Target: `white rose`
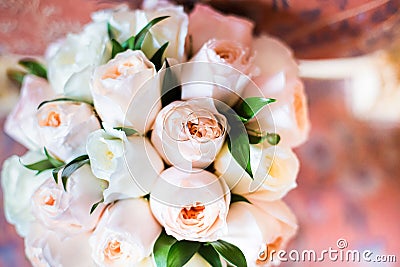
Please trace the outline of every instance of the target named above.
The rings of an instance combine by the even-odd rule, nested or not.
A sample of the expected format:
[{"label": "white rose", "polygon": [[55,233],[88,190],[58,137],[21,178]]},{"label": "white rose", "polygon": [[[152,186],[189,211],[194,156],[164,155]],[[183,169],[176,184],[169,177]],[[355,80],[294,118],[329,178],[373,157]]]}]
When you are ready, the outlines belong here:
[{"label": "white rose", "polygon": [[187,101],[176,101],[163,108],[157,116],[151,138],[152,143],[163,158],[167,164],[176,166],[182,169],[189,170],[192,168],[204,168],[212,163],[222,146],[225,139],[226,129],[226,118],[215,109],[210,99],[200,98]]},{"label": "white rose", "polygon": [[272,263],[270,254],[272,250],[278,251],[285,248],[288,242],[296,233],[298,227],[296,219],[294,215],[284,202],[280,201],[269,202],[265,200],[254,199],[250,197],[247,198],[254,204],[249,204],[245,202],[236,202],[231,205],[227,220],[228,228],[228,235],[222,238],[224,240],[235,245],[241,249],[245,256],[249,267],[278,265],[280,263],[277,260],[276,253]]},{"label": "white rose", "polygon": [[[250,81],[249,77],[257,73],[257,69],[253,65],[253,59],[250,54],[250,49],[237,42],[224,40],[218,40],[212,39],[205,43],[195,56],[190,61],[192,64],[185,65],[182,77],[182,99],[186,100],[197,97],[210,97],[221,101],[230,106],[234,105],[239,99],[244,88]],[[195,83],[195,81],[201,82],[203,83]]]},{"label": "white rose", "polygon": [[109,182],[108,188],[103,192],[105,203],[110,203],[116,200],[128,198],[134,198],[146,195],[150,192],[150,186],[145,186],[153,183],[164,168],[162,160],[146,137],[132,136],[126,137],[125,132],[112,129],[105,130],[98,130],[89,135],[87,143],[87,152],[90,159],[92,171],[95,176]]},{"label": "white rose", "polygon": [[[64,86],[71,77],[73,75],[80,72],[90,66],[97,66],[106,62],[111,57],[111,49],[107,32],[107,26],[106,17],[93,22],[86,25],[82,32],[75,34],[69,34],[65,39],[58,42],[49,47],[47,52],[48,72],[48,78],[50,83],[56,92],[60,94],[64,93]],[[81,90],[88,92],[89,85],[88,80],[85,80],[80,84]]]},{"label": "white rose", "polygon": [[81,155],[86,154],[85,146],[87,137],[91,132],[100,128],[100,124],[91,106],[85,103],[65,101],[58,101],[44,104],[37,112],[37,121],[42,144],[54,155],[58,158],[67,162]]},{"label": "white rose", "polygon": [[167,58],[177,58],[181,63],[184,59],[184,46],[187,33],[188,23],[188,16],[184,11],[182,6],[178,6],[167,3],[152,5],[146,5],[144,10],[136,10],[132,11],[125,9],[121,9],[113,13],[113,15],[110,20],[111,26],[119,32],[118,41],[122,43],[130,37],[137,34],[145,25],[155,18],[163,16],[170,16],[170,17],[152,27],[147,36],[143,45],[143,50],[148,57],[150,58],[164,43],[169,42],[165,55]]},{"label": "white rose", "polygon": [[27,152],[21,159],[15,155],[9,158],[4,162],[1,177],[1,183],[3,192],[5,217],[9,223],[15,225],[17,232],[20,236],[26,236],[29,231],[30,223],[35,220],[35,218],[31,210],[31,198],[36,190],[51,174],[47,171],[41,173],[37,176],[35,171],[30,170],[22,165],[21,163],[28,164],[44,159],[44,155],[36,152]]},{"label": "white rose", "polygon": [[217,174],[224,179],[233,192],[239,194],[245,194],[257,192],[262,192],[266,200],[272,201],[282,198],[287,192],[296,187],[296,179],[299,169],[299,162],[295,154],[288,148],[277,146],[255,145],[250,145],[250,163],[254,179],[251,178],[248,173],[244,171],[232,156],[226,144],[213,164]]},{"label": "white rose", "polygon": [[194,169],[192,173],[181,171],[174,167],[171,167],[160,174],[160,178],[154,186],[150,199],[150,203],[153,214],[165,229],[167,234],[174,236],[177,240],[188,240],[204,242],[213,241],[217,240],[226,233],[226,217],[228,212],[230,199],[230,193],[223,180],[218,178],[213,174],[207,171],[198,169]]},{"label": "white rose", "polygon": [[[250,84],[243,90],[243,98],[258,96],[277,99],[277,101],[262,109],[257,115],[255,119],[248,123],[247,127],[262,132],[277,132],[281,137],[281,145],[295,147],[303,143],[307,140],[310,129],[310,122],[308,116],[307,100],[304,90],[304,86],[298,75],[298,67],[291,51],[282,43],[272,38],[265,36],[255,38],[252,49],[255,51],[254,64],[260,68],[260,75],[253,78],[255,84]],[[269,63],[274,61],[274,65]]]},{"label": "white rose", "polygon": [[93,66],[88,66],[81,71],[73,74],[71,76],[66,83],[64,87],[64,95],[69,98],[75,99],[92,103],[93,101],[92,95],[90,89],[90,84],[92,75],[94,68]]},{"label": "white rose", "polygon": [[91,215],[90,212],[93,205],[102,199],[102,192],[105,186],[103,181],[97,178],[91,173],[91,169],[87,164],[72,173],[67,181],[65,192],[62,183],[56,184],[51,174],[48,174],[48,178],[34,193],[31,201],[32,205],[32,210],[36,218],[50,229],[54,229],[60,232],[71,233],[75,233],[93,230],[105,206],[104,204],[100,204]]},{"label": "white rose", "polygon": [[25,240],[25,254],[34,267],[67,267],[71,266],[78,267],[94,267],[95,265],[91,257],[91,251],[88,240],[91,234],[87,233],[84,233],[68,236],[61,235],[57,232],[49,230],[37,223],[33,225],[32,229]]},{"label": "white rose", "polygon": [[151,213],[148,201],[144,199],[129,199],[117,202],[106,209],[96,229],[93,233],[89,241],[92,249],[92,257],[97,264],[101,266],[149,266],[149,264],[144,264],[143,260],[148,261],[147,257],[150,256],[154,244],[161,232],[161,227],[154,218]]},{"label": "white rose", "polygon": [[32,75],[26,75],[22,83],[20,98],[5,122],[5,131],[7,134],[30,150],[34,150],[42,148],[36,117],[37,108],[41,102],[51,99],[56,95],[46,80]]},{"label": "white rose", "polygon": [[161,107],[160,98],[160,85],[157,77],[155,67],[140,50],[133,51],[129,50],[118,54],[114,59],[103,65],[96,68],[93,75],[91,90],[93,97],[95,107],[102,121],[112,126],[123,126],[132,127],[141,133],[145,133],[150,127],[154,120],[157,113]]}]

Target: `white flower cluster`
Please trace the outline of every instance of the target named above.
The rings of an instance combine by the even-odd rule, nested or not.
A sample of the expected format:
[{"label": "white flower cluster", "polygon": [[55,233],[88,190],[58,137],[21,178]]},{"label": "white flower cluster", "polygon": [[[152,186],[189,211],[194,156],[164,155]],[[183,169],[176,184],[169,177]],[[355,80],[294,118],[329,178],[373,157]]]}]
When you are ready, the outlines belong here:
[{"label": "white flower cluster", "polygon": [[[188,16],[182,8],[162,1],[155,5],[148,1],[142,10],[130,10],[124,7],[94,13],[93,21],[77,34],[71,34],[49,47],[46,57],[48,80],[32,75],[26,75],[23,81],[20,100],[6,121],[5,131],[29,150],[23,157],[12,156],[3,164],[2,179],[6,218],[25,240],[26,254],[33,266],[159,266],[154,257],[154,247],[159,236],[169,235],[177,242],[185,240],[204,244],[223,240],[242,250],[248,266],[273,264],[264,255],[271,248],[282,249],[296,232],[297,224],[295,216],[281,199],[295,186],[300,163],[291,149],[306,141],[309,128],[306,101],[302,83],[297,76],[297,66],[290,51],[278,41],[267,36],[253,37],[253,23],[243,18],[223,15],[204,5],[197,5]],[[247,160],[251,173],[245,169],[238,159],[242,150],[235,154],[234,126],[218,105],[234,110],[242,100],[253,97],[277,99],[275,103],[259,109],[243,128],[247,132],[280,134],[281,142],[272,145],[262,135],[259,142],[244,142],[249,147]],[[168,41],[164,55],[173,70],[182,70],[179,99],[165,104],[162,91],[168,71],[166,63],[158,70],[151,58]],[[170,16],[151,28],[145,38],[141,49],[126,49],[112,58],[113,48],[110,31],[116,31],[115,40],[121,43],[138,34],[151,20],[163,16]],[[211,266],[208,260],[195,251],[184,266]],[[190,83],[207,79],[209,83]],[[230,259],[221,256],[223,264]]]}]

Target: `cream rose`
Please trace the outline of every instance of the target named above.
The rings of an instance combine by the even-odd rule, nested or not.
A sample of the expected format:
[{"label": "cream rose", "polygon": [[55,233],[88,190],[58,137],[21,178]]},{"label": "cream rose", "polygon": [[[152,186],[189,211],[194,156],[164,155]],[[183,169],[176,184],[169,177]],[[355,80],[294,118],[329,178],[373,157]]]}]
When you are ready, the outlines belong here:
[{"label": "cream rose", "polygon": [[36,116],[42,144],[54,155],[58,158],[67,162],[81,155],[86,154],[85,147],[87,137],[91,132],[100,128],[100,124],[91,106],[85,103],[65,101],[58,101],[44,104],[37,112]]},{"label": "cream rose", "polygon": [[218,12],[206,5],[197,4],[189,16],[189,20],[188,37],[190,38],[187,42],[187,50],[191,48],[194,54],[210,39],[216,39],[227,40],[241,43],[245,46],[250,46],[252,39],[252,33],[254,25],[252,22],[246,19],[235,16],[228,16]]},{"label": "cream rose", "polygon": [[271,250],[278,251],[285,248],[288,242],[296,233],[298,227],[296,219],[294,215],[284,202],[280,201],[269,202],[265,200],[256,199],[249,196],[248,199],[254,204],[249,204],[245,202],[236,202],[231,205],[227,220],[228,228],[228,235],[222,238],[224,240],[235,245],[241,249],[245,256],[247,261],[247,266],[251,267],[262,266],[270,266],[279,264],[275,253],[275,258],[271,258]]},{"label": "cream rose", "polygon": [[[254,64],[260,68],[260,75],[253,78],[256,85],[250,84],[243,92],[243,97],[262,96],[276,99],[276,102],[261,110],[253,121],[248,124],[248,127],[263,132],[277,132],[281,137],[281,144],[286,146],[295,147],[305,142],[307,139],[310,128],[310,122],[308,116],[308,109],[303,84],[298,76],[298,67],[290,50],[280,42],[272,38],[266,36],[262,36],[255,39],[252,48],[255,52]],[[274,65],[269,63],[274,61]]]},{"label": "cream rose", "polygon": [[277,146],[269,146],[265,145],[250,145],[250,163],[254,179],[251,178],[248,173],[244,171],[232,156],[227,146],[224,146],[214,163],[214,167],[216,170],[216,174],[223,178],[231,189],[233,193],[241,194],[245,194],[257,192],[262,192],[266,200],[272,201],[282,198],[287,192],[296,187],[296,179],[299,169],[299,162],[295,154],[288,148]]},{"label": "cream rose", "polygon": [[66,192],[61,184],[56,184],[51,174],[48,174],[48,178],[35,192],[32,197],[32,211],[35,217],[48,228],[56,230],[59,232],[72,233],[83,232],[92,230],[96,225],[105,205],[101,203],[91,215],[90,212],[93,205],[103,198],[102,193],[105,186],[104,182],[97,178],[91,173],[91,169],[88,165],[84,165],[72,174],[67,181]]},{"label": "cream rose", "polygon": [[36,118],[37,108],[41,102],[51,99],[56,95],[46,80],[32,75],[25,75],[21,89],[20,99],[7,118],[5,125],[5,131],[7,134],[30,150],[35,150],[43,147],[42,146]]},{"label": "cream rose", "polygon": [[205,170],[195,169],[191,173],[178,170],[177,168],[172,167],[161,173],[160,178],[155,185],[150,198],[151,209],[154,215],[165,229],[167,234],[174,236],[177,240],[188,240],[204,242],[213,241],[217,240],[226,233],[226,217],[228,212],[230,200],[230,193],[225,183],[222,179],[218,179],[215,175]]},{"label": "cream rose", "polygon": [[35,191],[51,174],[47,171],[41,173],[37,175],[35,171],[29,170],[20,163],[29,164],[45,158],[44,156],[36,152],[30,151],[20,158],[16,156],[13,156],[7,159],[3,164],[1,175],[1,180],[4,202],[4,210],[7,221],[15,226],[18,234],[21,236],[25,237],[29,231],[31,222],[35,221],[35,218],[31,210],[31,198]]},{"label": "cream rose", "polygon": [[88,240],[91,234],[87,233],[83,233],[75,235],[65,236],[53,231],[47,229],[39,224],[37,223],[33,225],[32,230],[26,238],[25,241],[25,254],[34,267],[66,267],[70,266],[79,267],[94,267],[96,266],[91,257],[91,252]]},{"label": "cream rose", "polygon": [[150,192],[150,185],[156,180],[158,176],[164,168],[162,160],[147,138],[139,136],[131,136],[127,137],[123,131],[106,128],[106,130],[98,130],[89,135],[87,143],[87,152],[90,159],[92,172],[95,176],[109,182],[108,188],[104,190],[103,194],[105,203],[110,203],[116,200],[144,196]]},{"label": "cream rose", "polygon": [[250,81],[249,77],[257,73],[257,69],[252,65],[253,60],[248,47],[244,47],[241,43],[232,41],[211,39],[203,45],[196,55],[189,61],[193,63],[184,66],[184,70],[182,76],[182,99],[190,99],[196,97],[211,97],[232,106],[238,101],[244,88]]},{"label": "cream rose", "polygon": [[163,158],[169,165],[174,165],[182,169],[189,170],[192,168],[204,168],[213,162],[223,144],[227,125],[225,117],[216,110],[211,99],[201,98],[188,101],[176,101],[163,108],[157,116],[151,138],[152,143]]},{"label": "cream rose", "polygon": [[160,98],[160,85],[157,77],[155,67],[140,50],[133,51],[129,50],[118,54],[114,59],[103,65],[96,68],[93,75],[91,90],[93,97],[95,107],[102,121],[112,126],[123,126],[132,127],[141,133],[145,133],[149,129],[153,122],[157,113],[161,107]]},{"label": "cream rose", "polygon": [[99,266],[143,266],[143,259],[145,262],[150,255],[154,244],[160,234],[162,229],[151,213],[148,201],[144,199],[129,199],[119,201],[107,208],[96,229],[93,233],[90,239],[90,245],[92,249],[92,257]]},{"label": "cream rose", "polygon": [[[97,66],[106,62],[111,57],[111,49],[107,32],[107,20],[109,16],[95,14],[93,17],[94,21],[85,26],[82,32],[78,34],[70,34],[64,39],[51,45],[46,53],[46,56],[48,64],[48,78],[51,85],[58,94],[62,94],[64,91],[64,87],[68,81],[73,75],[82,71],[89,66]],[[88,92],[89,85],[88,80],[83,80],[80,84],[81,90]]]}]

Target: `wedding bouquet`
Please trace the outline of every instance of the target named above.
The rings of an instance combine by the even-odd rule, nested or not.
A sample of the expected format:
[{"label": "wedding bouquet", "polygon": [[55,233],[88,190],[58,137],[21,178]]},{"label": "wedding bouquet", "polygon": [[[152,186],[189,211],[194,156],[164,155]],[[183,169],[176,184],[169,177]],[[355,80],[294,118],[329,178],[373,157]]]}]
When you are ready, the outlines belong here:
[{"label": "wedding bouquet", "polygon": [[205,5],[196,5],[188,16],[181,7],[162,1],[147,1],[140,10],[130,10],[125,6],[97,12],[81,32],[69,35],[49,46],[43,63],[29,58],[19,61],[24,70],[10,70],[9,76],[22,83],[21,98],[5,122],[5,132],[30,150],[22,157],[12,156],[4,162],[1,181],[4,194],[5,216],[24,240],[26,256],[34,266],[251,266],[278,264],[271,252],[285,247],[297,230],[296,218],[281,199],[295,186],[300,163],[291,149],[306,141],[309,127],[305,95],[291,51],[277,40],[265,35],[253,36],[253,22],[243,18],[222,14]]}]

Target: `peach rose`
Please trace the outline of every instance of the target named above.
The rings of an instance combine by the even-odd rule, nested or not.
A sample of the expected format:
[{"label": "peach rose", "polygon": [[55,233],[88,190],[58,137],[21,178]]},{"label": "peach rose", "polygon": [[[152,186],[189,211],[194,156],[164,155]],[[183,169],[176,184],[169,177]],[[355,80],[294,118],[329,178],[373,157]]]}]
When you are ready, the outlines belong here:
[{"label": "peach rose", "polygon": [[89,133],[100,128],[100,124],[91,106],[85,103],[65,101],[58,101],[44,104],[38,111],[36,115],[39,127],[39,131],[42,143],[48,150],[50,152],[58,158],[67,162],[81,155],[86,154],[85,146],[87,137]]},{"label": "peach rose", "polygon": [[51,99],[56,95],[46,80],[36,76],[30,75],[26,75],[22,83],[20,98],[18,102],[8,116],[4,127],[7,134],[30,150],[35,150],[43,147],[42,146],[36,118],[37,108],[41,102]]},{"label": "peach rose", "polygon": [[210,7],[202,4],[197,4],[189,16],[188,40],[186,41],[187,49],[191,47],[194,54],[210,39],[217,39],[240,42],[245,46],[251,46],[252,34],[254,23],[246,19],[235,16],[228,16],[218,12]]},{"label": "peach rose", "polygon": [[105,186],[105,182],[97,178],[91,172],[89,165],[84,165],[72,174],[67,181],[66,192],[61,184],[56,184],[50,173],[48,174],[49,178],[34,192],[32,199],[32,210],[35,217],[50,229],[54,229],[60,232],[73,233],[88,231],[94,229],[105,205],[101,203],[91,215],[90,211],[93,205],[103,198],[102,192]]},{"label": "peach rose", "polygon": [[232,156],[226,144],[213,164],[217,175],[224,179],[233,192],[239,194],[247,194],[257,192],[263,193],[265,199],[271,201],[279,199],[286,195],[289,191],[297,186],[296,180],[299,169],[299,162],[296,156],[290,148],[277,146],[257,145],[250,145],[250,162],[253,173],[253,180],[240,166]]},{"label": "peach rose", "polygon": [[181,171],[174,167],[172,167],[161,173],[160,178],[154,186],[150,199],[151,210],[156,218],[165,229],[167,234],[174,236],[177,240],[188,240],[204,242],[213,241],[217,240],[226,233],[226,217],[228,213],[230,198],[230,193],[224,181],[219,179],[213,174],[205,170],[195,169],[191,173]]},{"label": "peach rose", "polygon": [[204,168],[213,162],[223,144],[226,131],[226,120],[224,116],[218,113],[210,99],[200,98],[187,101],[176,101],[163,108],[157,116],[151,138],[152,143],[168,165],[174,165],[186,170],[193,168]]},{"label": "peach rose", "polygon": [[91,257],[91,252],[88,240],[91,234],[87,233],[84,233],[66,236],[57,232],[48,229],[37,223],[35,223],[25,241],[25,254],[34,267],[66,267],[70,266],[79,267],[96,267]]},{"label": "peach rose", "polygon": [[96,68],[92,77],[92,83],[91,90],[95,107],[102,121],[112,126],[121,126],[132,127],[142,134],[149,130],[161,106],[160,100],[160,85],[157,77],[155,67],[140,50],[133,51],[128,49],[127,51],[120,53],[106,64]]},{"label": "peach rose", "polygon": [[[144,199],[130,199],[119,201],[107,208],[96,229],[93,233],[90,239],[90,245],[92,249],[92,257],[98,266],[142,266],[144,261],[148,261],[147,258],[151,253],[155,242],[160,234],[162,229],[151,213],[148,201]],[[147,263],[145,266],[150,266]]]},{"label": "peach rose", "polygon": [[269,202],[265,200],[253,198],[249,195],[247,199],[254,204],[249,204],[245,202],[236,202],[231,205],[227,220],[228,228],[228,235],[222,238],[224,240],[235,245],[241,249],[245,256],[249,267],[264,266],[270,266],[279,264],[276,258],[271,257],[271,250],[278,251],[285,248],[288,242],[296,233],[298,227],[296,219],[294,215],[284,202],[280,201]]},{"label": "peach rose", "polygon": [[235,104],[239,99],[244,87],[250,82],[249,78],[257,74],[257,69],[252,65],[253,59],[250,53],[250,48],[244,46],[240,43],[235,41],[211,39],[203,45],[196,55],[189,61],[194,64],[185,64],[182,76],[182,99],[188,99],[198,97],[211,97],[221,101],[231,106]]},{"label": "peach rose", "polygon": [[255,51],[254,64],[260,68],[260,75],[253,79],[258,88],[251,83],[243,92],[243,97],[262,96],[276,99],[276,102],[261,110],[253,121],[248,124],[248,127],[263,132],[277,132],[281,137],[281,144],[286,146],[295,147],[305,142],[308,136],[310,125],[306,98],[303,84],[298,76],[298,67],[290,50],[280,42],[272,38],[266,36],[262,36],[254,39],[252,50]]}]

